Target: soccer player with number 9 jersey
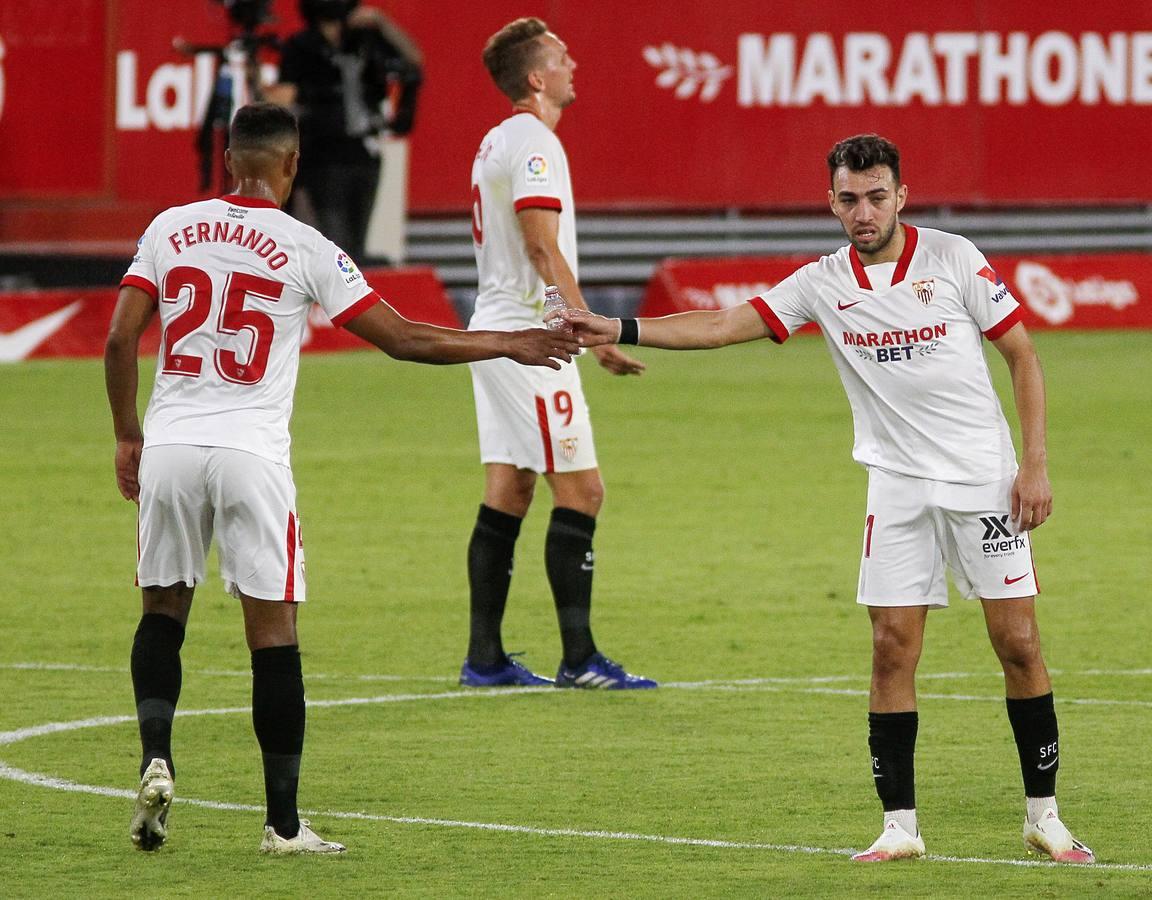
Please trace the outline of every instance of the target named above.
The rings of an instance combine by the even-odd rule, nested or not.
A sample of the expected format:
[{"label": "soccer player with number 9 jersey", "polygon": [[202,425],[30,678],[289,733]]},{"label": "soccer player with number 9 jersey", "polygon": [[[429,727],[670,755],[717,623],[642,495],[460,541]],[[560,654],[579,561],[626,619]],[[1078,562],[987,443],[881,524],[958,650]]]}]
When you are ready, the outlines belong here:
[{"label": "soccer player with number 9 jersey", "polygon": [[[484,498],[471,535],[467,558],[470,588],[470,635],[459,683],[475,688],[554,684],[558,687],[617,690],[656,687],[654,680],[632,675],[597,650],[590,623],[594,554],[591,546],[604,491],[595,453],[592,429],[578,369],[574,363],[549,372],[529,372],[493,359],[471,365],[482,464],[485,468]],[[551,284],[570,306],[586,309],[578,281],[575,217],[567,157],[555,131],[563,110],[574,101],[574,62],[564,43],[537,18],[512,21],[489,39],[482,58],[494,82],[513,104],[512,114],[486,134],[475,157],[471,174],[472,230],[480,287],[469,328],[512,329],[542,324],[546,286]],[[501,630],[517,539],[541,474],[552,492],[553,504],[545,546],[545,564],[560,627],[562,657],[555,681],[538,675],[505,653]],[[616,375],[640,374],[645,366],[613,346],[596,347],[597,362]]]}]

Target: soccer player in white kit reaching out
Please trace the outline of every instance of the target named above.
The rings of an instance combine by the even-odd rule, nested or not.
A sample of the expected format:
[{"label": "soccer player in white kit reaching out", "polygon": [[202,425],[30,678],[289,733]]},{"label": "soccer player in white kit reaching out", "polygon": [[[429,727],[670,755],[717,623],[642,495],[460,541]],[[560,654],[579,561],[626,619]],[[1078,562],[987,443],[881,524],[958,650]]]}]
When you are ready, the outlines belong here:
[{"label": "soccer player in white kit reaching out", "polygon": [[[606,319],[575,310],[560,312],[589,346],[603,340],[673,349],[703,349],[768,338],[780,344],[807,322],[819,324],[848,396],[854,419],[854,459],[868,468],[869,484],[857,602],[868,607],[874,641],[868,734],[874,781],[884,812],[884,829],[872,846],[852,858],[861,861],[884,861],[925,855],[916,815],[913,760],[918,722],[915,681],[927,610],[947,606],[946,566],[966,599],[981,598],[990,640],[1004,670],[1007,709],[1018,750],[1026,797],[1024,844],[1060,862],[1091,863],[1095,857],[1060,821],[1054,792],[1060,747],[1051,684],[1041,652],[1033,601],[1038,591],[1028,532],[1043,524],[1053,509],[1047,470],[1043,373],[1014,298],[975,246],[961,236],[899,223],[906,196],[897,147],[877,135],[858,135],[838,143],[829,154],[829,204],[849,237],[849,245],[802,268],[763,295],[728,310],[686,312],[658,319]],[[983,356],[982,336],[1005,357],[1011,376],[1023,444],[1020,465]]]},{"label": "soccer player in white kit reaching out", "polygon": [[[657,687],[653,680],[632,675],[597,650],[589,623],[594,560],[592,540],[604,493],[578,368],[573,362],[557,371],[527,373],[493,360],[471,365],[482,461],[485,467],[484,497],[469,544],[470,640],[459,683],[475,687],[551,684],[505,653],[500,630],[510,584],[515,544],[541,474],[551,489],[554,503],[546,539],[545,562],[560,627],[563,655],[555,681],[556,687],[626,689]],[[562,112],[574,100],[573,75],[576,65],[563,42],[539,19],[525,18],[508,24],[488,40],[482,58],[496,85],[513,102],[513,113],[485,136],[473,163],[471,186],[474,246],[479,274],[479,291],[469,328],[506,329],[533,327],[542,323],[545,285],[556,285],[570,306],[586,308],[578,282],[574,205],[566,155],[555,133]],[[609,345],[594,350],[600,364],[615,374],[639,374],[645,366]]]},{"label": "soccer player in white kit reaching out", "polygon": [[[122,283],[106,346],[106,382],[116,438],[116,477],[122,496],[139,504],[137,581],[143,592],[143,613],[134,639],[131,668],[142,748],[141,781],[129,835],[140,850],[157,850],[167,838],[167,818],[173,795],[172,723],[181,688],[180,650],[196,586],[205,579],[205,555],[215,532],[225,586],[241,602],[253,673],[253,723],[263,758],[267,814],[261,851],[274,854],[343,852],[343,845],[319,838],[298,815],[296,799],[305,724],[305,700],[296,628],[297,605],[305,600],[303,546],[289,456],[289,425],[302,339],[312,301],[318,302],[333,321],[397,359],[454,364],[505,355],[527,365],[550,367],[569,362],[579,343],[572,336],[544,330],[468,332],[407,321],[379,298],[348,255],[318,232],[280,211],[291,189],[299,158],[297,125],[292,113],[271,103],[240,108],[231,125],[226,163],[237,184],[232,195],[168,209],[152,220]],[[137,413],[138,341],[158,309],[163,330],[154,387],[142,430]]]}]

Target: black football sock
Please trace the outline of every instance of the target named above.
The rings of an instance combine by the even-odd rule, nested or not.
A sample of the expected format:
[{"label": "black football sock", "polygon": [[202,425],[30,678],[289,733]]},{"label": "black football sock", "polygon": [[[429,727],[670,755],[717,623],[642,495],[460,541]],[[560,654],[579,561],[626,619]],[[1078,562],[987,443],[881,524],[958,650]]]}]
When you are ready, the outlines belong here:
[{"label": "black football sock", "polygon": [[594,558],[592,542],[596,524],[595,518],[568,508],[557,507],[553,509],[547,534],[545,550],[547,575],[553,594],[561,633],[564,666],[572,668],[584,663],[596,650],[590,627],[590,613]]},{"label": "black football sock", "polygon": [[501,639],[501,626],[511,581],[515,545],[520,531],[522,519],[481,504],[468,549],[468,572],[470,588],[470,633],[468,659],[471,666],[479,670],[494,669],[504,664],[506,658]]},{"label": "black football sock", "polygon": [[164,758],[173,777],[175,773],[171,747],[172,724],[181,689],[182,675],[180,652],[185,635],[185,626],[172,617],[157,613],[144,613],[135,634],[131,655],[131,671],[142,750],[141,776],[153,758]]},{"label": "black football sock", "polygon": [[1053,693],[1026,699],[1007,698],[1006,702],[1008,715],[1013,731],[1018,750],[1026,797],[1054,797],[1057,771],[1059,767],[1058,726],[1054,705]]},{"label": "black football sock", "polygon": [[272,826],[279,836],[290,839],[298,833],[297,789],[305,728],[305,698],[300,655],[296,644],[258,649],[251,653],[253,678],[252,715],[255,732],[262,752],[267,808],[266,824]]},{"label": "black football sock", "polygon": [[885,812],[915,809],[914,753],[918,727],[918,712],[912,711],[895,713],[869,713],[869,742],[875,788]]}]

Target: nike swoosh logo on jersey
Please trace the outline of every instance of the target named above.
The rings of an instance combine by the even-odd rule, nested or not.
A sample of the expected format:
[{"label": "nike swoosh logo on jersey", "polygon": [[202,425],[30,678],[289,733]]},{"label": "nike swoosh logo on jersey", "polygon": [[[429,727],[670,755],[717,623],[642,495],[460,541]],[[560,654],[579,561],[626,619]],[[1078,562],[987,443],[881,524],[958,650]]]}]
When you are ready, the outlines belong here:
[{"label": "nike swoosh logo on jersey", "polygon": [[61,329],[81,308],[83,301],[77,300],[71,304],[48,315],[28,323],[8,334],[0,335],[0,362],[16,362],[24,359],[34,351],[41,343]]},{"label": "nike swoosh logo on jersey", "polygon": [[838,310],[846,310],[860,303],[865,302],[862,300],[858,300],[847,304],[838,301],[837,306]]},{"label": "nike swoosh logo on jersey", "polygon": [[1011,585],[1022,580],[1027,577],[1029,573],[1026,573],[1022,575],[1012,578],[1005,576],[1004,579],[1004,585]]},{"label": "nike swoosh logo on jersey", "polygon": [[1037,769],[1040,771],[1046,771],[1056,765],[1058,761],[1058,756],[1045,764],[1038,764]]}]

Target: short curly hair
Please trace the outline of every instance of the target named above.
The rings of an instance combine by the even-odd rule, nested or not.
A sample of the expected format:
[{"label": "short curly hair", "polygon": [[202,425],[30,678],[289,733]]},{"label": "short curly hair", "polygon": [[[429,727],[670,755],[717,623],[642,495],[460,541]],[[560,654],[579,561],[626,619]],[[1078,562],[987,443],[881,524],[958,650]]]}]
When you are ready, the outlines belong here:
[{"label": "short curly hair", "polygon": [[530,92],[527,80],[528,73],[537,62],[541,45],[537,39],[549,31],[548,26],[540,19],[532,17],[516,19],[491,36],[482,53],[483,62],[497,86],[509,99],[516,101],[525,98]]},{"label": "short curly hair", "polygon": [[900,167],[900,153],[895,144],[877,134],[869,133],[856,135],[842,140],[835,145],[828,154],[827,161],[830,177],[834,177],[836,170],[843,166],[854,172],[858,172],[882,165],[889,167],[897,184],[901,184]]}]

